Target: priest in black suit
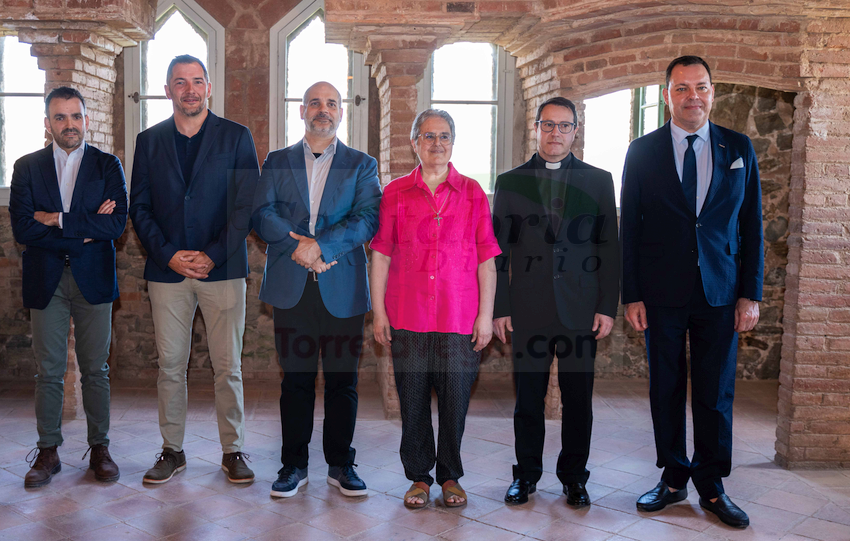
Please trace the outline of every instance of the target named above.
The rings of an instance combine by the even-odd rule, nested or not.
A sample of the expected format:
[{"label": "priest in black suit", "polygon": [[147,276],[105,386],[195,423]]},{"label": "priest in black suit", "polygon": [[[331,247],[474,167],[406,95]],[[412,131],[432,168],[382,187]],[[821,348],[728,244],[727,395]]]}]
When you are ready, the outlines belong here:
[{"label": "priest in black suit", "polygon": [[494,197],[494,225],[502,255],[496,258],[498,272],[494,332],[504,342],[511,331],[517,399],[514,416],[515,443],[517,463],[513,468],[514,479],[504,499],[509,504],[525,503],[541,477],[545,429],[544,406],[552,360],[556,356],[563,409],[561,432],[562,447],[556,470],[570,505],[581,506],[591,503],[585,487],[589,474],[586,468],[591,438],[592,414],[591,402],[597,342],[611,333],[618,306],[619,255],[614,190],[611,174],[582,162],[570,153],[577,126],[575,104],[560,96],[541,103],[535,121],[538,151],[528,162],[498,177]]}]

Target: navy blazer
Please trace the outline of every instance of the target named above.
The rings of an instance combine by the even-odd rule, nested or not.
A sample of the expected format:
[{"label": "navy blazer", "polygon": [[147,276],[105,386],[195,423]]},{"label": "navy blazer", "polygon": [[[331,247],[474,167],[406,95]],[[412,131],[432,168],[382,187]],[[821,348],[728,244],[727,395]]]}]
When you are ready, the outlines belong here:
[{"label": "navy blazer", "polygon": [[549,183],[546,170],[540,169],[535,155],[530,161],[499,176],[496,183],[493,212],[495,233],[503,254],[497,257],[497,283],[494,317],[511,316],[513,328],[535,329],[546,327],[558,320],[567,328],[577,330],[591,329],[595,313],[616,317],[618,304],[619,254],[613,181],[610,173],[587,164],[572,155],[568,183],[553,182],[553,196],[563,200],[564,206],[555,214],[544,206],[540,189],[543,182]]},{"label": "navy blazer", "polygon": [[621,204],[621,235],[623,267],[622,300],[624,304],[641,301],[652,306],[683,307],[691,297],[699,262],[706,298],[711,307],[735,304],[738,298],[762,300],[764,256],[760,182],[757,160],[750,140],[747,136],[710,123],[710,140],[713,164],[711,183],[699,218],[689,209],[676,168],[669,121],[663,127],[632,142],[627,153],[623,176]]},{"label": "navy blazer", "polygon": [[167,266],[178,250],[201,250],[216,264],[204,281],[208,282],[247,277],[248,271],[246,239],[252,228],[251,207],[259,171],[256,152],[251,134],[247,127],[217,116],[210,111],[189,183],[184,180],[176,151],[173,116],[139,134],[136,143],[131,184],[130,213],[136,233],[148,255],[143,277],[149,281],[171,283],[180,282],[185,278]]},{"label": "navy blazer", "polygon": [[317,239],[324,262],[337,261],[336,265],[318,275],[319,289],[325,306],[332,315],[339,318],[351,317],[368,312],[371,308],[364,244],[372,239],[378,229],[378,212],[381,194],[375,159],[338,141],[320,204],[314,237],[309,231],[309,195],[303,144],[302,140],[289,147],[271,152],[265,161],[255,197],[253,221],[256,232],[268,245],[266,266],[259,297],[262,301],[282,309],[293,308],[301,298],[308,272],[290,258],[299,243],[288,234],[292,232]]},{"label": "navy blazer", "polygon": [[[40,310],[46,308],[54,294],[62,275],[67,255],[76,284],[86,301],[91,304],[100,304],[114,301],[118,296],[114,241],[123,234],[127,217],[127,195],[123,170],[118,159],[90,145],[86,145],[76,181],[69,212],[63,215],[63,228],[43,225],[32,217],[36,211],[63,212],[63,208],[51,144],[43,149],[20,158],[15,164],[12,178],[9,208],[15,241],[27,246],[23,256],[22,288],[24,307]],[[104,200],[113,200],[116,204],[112,214],[96,214]],[[84,243],[85,238],[92,238],[92,242]]]}]

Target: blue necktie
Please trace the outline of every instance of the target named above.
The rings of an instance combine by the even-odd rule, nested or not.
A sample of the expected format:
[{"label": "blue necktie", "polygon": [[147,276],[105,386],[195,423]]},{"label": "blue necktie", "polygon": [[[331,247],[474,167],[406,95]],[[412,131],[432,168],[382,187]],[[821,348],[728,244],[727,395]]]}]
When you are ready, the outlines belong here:
[{"label": "blue necktie", "polygon": [[697,139],[698,135],[695,134],[687,136],[688,143],[688,147],[684,155],[682,175],[682,187],[687,201],[692,212],[696,215],[697,193],[697,169],[695,152],[693,146],[695,140]]}]

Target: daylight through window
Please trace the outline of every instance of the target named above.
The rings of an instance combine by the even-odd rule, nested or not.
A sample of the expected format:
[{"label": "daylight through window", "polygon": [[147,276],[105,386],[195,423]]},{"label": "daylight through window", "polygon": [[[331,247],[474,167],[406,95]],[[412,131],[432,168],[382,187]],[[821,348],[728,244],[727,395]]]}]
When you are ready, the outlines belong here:
[{"label": "daylight through window", "polygon": [[15,36],[0,37],[0,187],[9,186],[15,161],[22,156],[42,148],[45,144],[44,115],[44,95],[45,73],[37,67],[37,59],[30,55],[30,44],[20,43]]}]

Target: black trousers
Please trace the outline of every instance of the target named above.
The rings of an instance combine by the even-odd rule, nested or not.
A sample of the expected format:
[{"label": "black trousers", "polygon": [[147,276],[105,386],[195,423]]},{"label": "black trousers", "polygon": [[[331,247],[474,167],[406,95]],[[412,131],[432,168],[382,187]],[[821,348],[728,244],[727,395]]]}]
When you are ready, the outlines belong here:
[{"label": "black trousers", "polygon": [[332,466],[340,466],[354,462],[355,450],[351,446],[355,425],[358,400],[356,387],[358,363],[363,341],[364,314],[348,318],[336,318],[329,313],[323,302],[316,281],[309,275],[299,304],[289,309],[274,308],[275,340],[280,363],[284,373],[281,388],[280,408],[282,431],[282,464],[304,468],[308,467],[308,446],[312,436],[315,398],[315,383],[318,371],[318,362],[320,351],[325,382],[324,405],[323,451],[326,462]]},{"label": "black trousers", "polygon": [[[711,499],[724,492],[722,477],[727,477],[731,471],[732,417],[738,336],[734,329],[734,305],[711,307],[706,300],[701,277],[698,272],[691,300],[683,307],[660,307],[647,304],[647,319],[649,326],[645,333],[650,373],[650,399],[657,453],[657,466],[664,469],[662,479],[671,487],[684,488],[691,477],[700,496]],[[689,461],[686,449],[686,412],[688,367],[686,360],[686,335],[690,339],[692,406],[694,433],[694,457]]]},{"label": "black trousers", "polygon": [[515,444],[517,463],[513,468],[514,478],[536,483],[542,475],[542,460],[545,432],[544,401],[549,382],[550,368],[554,356],[558,357],[558,380],[563,408],[561,427],[562,448],[558,459],[556,473],[562,483],[586,482],[590,475],[586,467],[589,454],[592,424],[592,396],[594,376],[594,364],[597,348],[594,333],[589,330],[569,330],[558,322],[543,329],[529,330],[516,328],[512,335],[514,371],[517,398],[514,416]]},{"label": "black trousers", "polygon": [[[474,351],[471,336],[451,333],[424,333],[392,329],[392,353],[395,379],[399,397],[402,422],[402,434],[400,456],[407,478],[414,482],[424,482],[430,486],[435,479],[429,473],[436,461],[436,480],[441,485],[449,480],[457,481],[463,474],[460,450],[472,386],[477,376],[481,353]],[[437,394],[439,433],[436,454],[430,404],[432,386]]]}]

